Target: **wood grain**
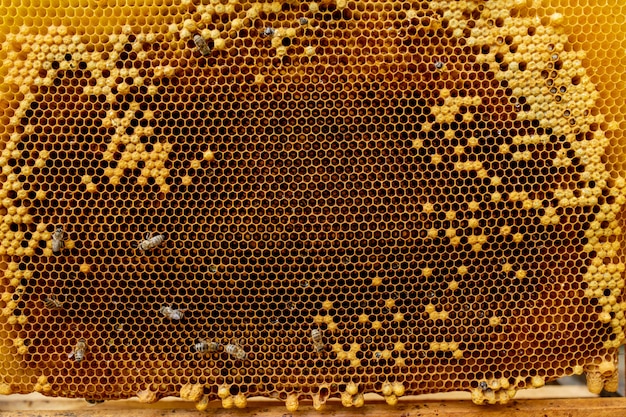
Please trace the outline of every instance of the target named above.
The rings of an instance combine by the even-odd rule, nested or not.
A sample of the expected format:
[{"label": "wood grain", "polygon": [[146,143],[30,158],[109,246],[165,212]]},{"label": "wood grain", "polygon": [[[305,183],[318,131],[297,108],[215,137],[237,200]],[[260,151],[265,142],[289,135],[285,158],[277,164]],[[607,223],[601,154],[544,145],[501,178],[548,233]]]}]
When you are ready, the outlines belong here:
[{"label": "wood grain", "polygon": [[294,413],[288,413],[282,405],[273,406],[266,402],[252,403],[245,409],[222,409],[217,403],[203,413],[189,408],[144,409],[123,410],[117,409],[100,409],[96,406],[81,410],[48,411],[32,410],[12,411],[2,413],[3,417],[106,417],[110,416],[121,417],[127,416],[138,417],[158,417],[167,416],[188,417],[200,415],[207,417],[244,416],[257,417],[296,417],[321,416],[344,417],[360,416],[367,417],[381,416],[398,417],[442,417],[446,416],[465,417],[532,417],[536,416],[547,417],[626,417],[626,398],[588,398],[586,399],[518,400],[506,406],[478,406],[466,401],[427,401],[415,403],[407,403],[392,407],[380,402],[368,404],[361,409],[345,408],[337,403],[329,404],[321,411],[316,411],[310,406],[304,406]]}]

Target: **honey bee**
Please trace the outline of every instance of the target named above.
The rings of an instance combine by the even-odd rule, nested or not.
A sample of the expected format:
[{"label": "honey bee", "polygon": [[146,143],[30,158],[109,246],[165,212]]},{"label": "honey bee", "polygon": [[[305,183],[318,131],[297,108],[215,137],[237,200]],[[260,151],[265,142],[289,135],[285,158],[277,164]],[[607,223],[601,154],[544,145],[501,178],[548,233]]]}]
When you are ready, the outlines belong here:
[{"label": "honey bee", "polygon": [[146,233],[146,235],[144,240],[136,244],[136,248],[144,252],[151,250],[163,243],[165,239],[164,235],[155,235],[154,237],[152,232]]},{"label": "honey bee", "polygon": [[234,358],[238,360],[244,360],[247,358],[247,354],[237,341],[234,343],[230,343],[226,345],[224,349],[226,353],[227,353]]},{"label": "honey bee", "polygon": [[205,40],[200,34],[196,34],[193,38],[194,43],[196,47],[200,52],[203,56],[207,57],[206,56],[210,55],[211,51]]},{"label": "honey bee", "polygon": [[311,337],[314,347],[317,352],[320,352],[324,350],[325,346],[325,345],[322,338],[322,334],[320,330],[316,328],[311,331]]},{"label": "honey bee", "polygon": [[61,252],[64,247],[64,227],[62,226],[57,226],[52,234],[52,249],[53,253],[57,254]]},{"label": "honey bee", "polygon": [[270,37],[275,35],[276,31],[271,27],[265,27],[261,33],[261,37]]},{"label": "honey bee", "polygon": [[194,348],[196,352],[202,352],[200,353],[209,352],[216,352],[218,351],[220,346],[219,342],[203,339],[199,339],[197,343],[195,343]]},{"label": "honey bee", "polygon": [[46,308],[50,309],[51,310],[55,310],[62,309],[62,303],[58,300],[56,296],[52,295],[45,298],[44,301]]},{"label": "honey bee", "polygon": [[93,405],[100,404],[105,402],[105,400],[93,399],[89,399],[85,398],[85,401],[89,404]]},{"label": "honey bee", "polygon": [[180,309],[174,309],[170,307],[165,306],[160,309],[160,313],[164,315],[167,318],[171,320],[177,321],[183,318],[184,312],[184,310]]},{"label": "honey bee", "polygon": [[71,359],[73,356],[76,362],[80,362],[84,359],[86,350],[87,350],[86,341],[85,339],[81,337],[78,341],[74,349],[67,357]]}]

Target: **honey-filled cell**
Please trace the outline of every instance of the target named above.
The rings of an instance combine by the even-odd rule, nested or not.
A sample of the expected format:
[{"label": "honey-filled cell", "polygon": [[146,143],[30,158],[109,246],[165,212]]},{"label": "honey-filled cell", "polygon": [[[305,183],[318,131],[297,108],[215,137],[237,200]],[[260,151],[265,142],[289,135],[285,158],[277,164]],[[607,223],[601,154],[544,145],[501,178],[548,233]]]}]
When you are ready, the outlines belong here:
[{"label": "honey-filled cell", "polygon": [[245,407],[250,396],[280,398],[291,412],[308,400],[318,409],[330,398],[340,398],[344,406],[363,406],[365,393],[379,393],[393,406],[403,395],[469,390],[475,403],[506,403],[519,389],[536,388],[563,376],[586,373],[591,392],[617,389],[617,348],[624,343],[623,207],[626,202],[623,80],[626,9],[618,2],[582,1],[320,1],[158,0],[139,2],[56,0],[48,3],[16,1],[0,8],[0,392],[86,398],[92,401],[136,397],[147,403],[172,395],[196,402],[199,410],[220,399],[224,407]]}]

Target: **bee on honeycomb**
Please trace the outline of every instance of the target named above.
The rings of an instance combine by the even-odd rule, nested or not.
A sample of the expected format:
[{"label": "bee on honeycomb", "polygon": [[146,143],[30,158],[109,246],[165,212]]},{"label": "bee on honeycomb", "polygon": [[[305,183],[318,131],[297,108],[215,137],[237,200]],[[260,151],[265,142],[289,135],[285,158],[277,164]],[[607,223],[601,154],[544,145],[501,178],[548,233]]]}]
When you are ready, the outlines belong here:
[{"label": "bee on honeycomb", "polygon": [[55,230],[52,234],[52,250],[54,254],[58,254],[61,252],[65,245],[64,240],[64,228],[61,224],[55,228]]},{"label": "bee on honeycomb", "polygon": [[271,37],[275,35],[276,31],[276,30],[271,27],[265,27],[261,32],[261,37]]},{"label": "bee on honeycomb", "polygon": [[325,346],[324,341],[323,343],[322,333],[318,328],[311,330],[311,337],[314,347],[317,352],[320,352],[324,350]]},{"label": "bee on honeycomb", "polygon": [[176,321],[181,320],[184,316],[184,310],[182,309],[174,309],[168,306],[164,306],[160,308],[160,313],[167,318],[171,320]]},{"label": "bee on honeycomb", "polygon": [[244,360],[247,358],[247,354],[245,351],[238,342],[233,342],[235,343],[230,343],[226,345],[224,349],[226,353],[230,355],[232,357],[238,360]]},{"label": "bee on honeycomb", "polygon": [[52,295],[51,296],[47,296],[44,300],[45,307],[51,310],[58,310],[63,308],[62,304],[58,299],[56,296]]},{"label": "bee on honeycomb", "polygon": [[207,44],[204,38],[199,34],[195,34],[193,38],[194,43],[199,52],[205,57],[209,55],[210,55],[211,51],[210,47]]},{"label": "bee on honeycomb", "polygon": [[100,404],[105,402],[105,400],[91,399],[85,398],[85,400],[88,404],[93,405],[95,405]]},{"label": "bee on honeycomb", "polygon": [[200,353],[211,352],[216,352],[219,350],[220,344],[221,343],[211,340],[204,339],[200,339],[194,344],[194,348],[196,352],[202,352]]},{"label": "bee on honeycomb", "polygon": [[155,235],[154,236],[152,232],[148,232],[143,240],[137,244],[136,243],[136,248],[143,252],[149,251],[162,244],[165,239],[164,235]]},{"label": "bee on honeycomb", "polygon": [[74,350],[67,357],[71,359],[73,357],[75,361],[80,363],[85,357],[86,352],[87,348],[86,340],[84,338],[80,338],[77,342],[76,347],[75,345]]}]

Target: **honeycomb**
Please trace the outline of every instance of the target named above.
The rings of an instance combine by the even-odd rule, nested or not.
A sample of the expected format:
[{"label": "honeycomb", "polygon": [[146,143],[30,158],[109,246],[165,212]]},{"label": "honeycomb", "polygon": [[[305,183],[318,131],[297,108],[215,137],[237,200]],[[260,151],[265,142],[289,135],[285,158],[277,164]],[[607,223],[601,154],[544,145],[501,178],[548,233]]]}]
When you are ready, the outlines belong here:
[{"label": "honeycomb", "polygon": [[616,350],[624,341],[624,242],[626,91],[626,7],[618,0],[370,1],[124,0],[2,0],[0,6],[0,391],[103,400],[134,397],[149,402],[172,395],[197,402],[199,411],[216,399],[225,407],[244,407],[250,396],[278,398],[292,411],[304,400],[319,408],[330,398],[340,398],[344,406],[363,406],[365,393],[379,393],[392,406],[402,395],[468,390],[476,403],[506,403],[519,389],[536,388],[561,376],[585,373],[591,392],[617,389]]}]

